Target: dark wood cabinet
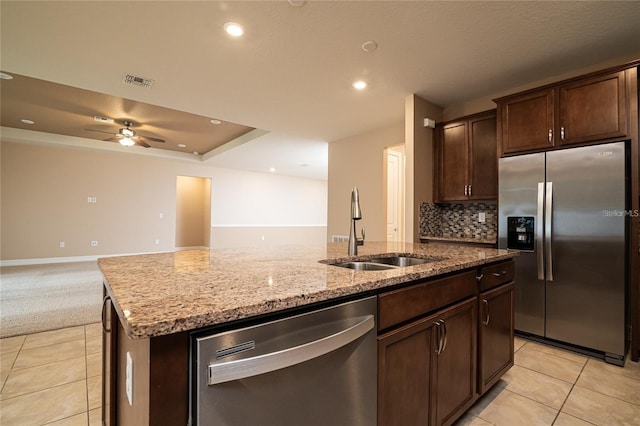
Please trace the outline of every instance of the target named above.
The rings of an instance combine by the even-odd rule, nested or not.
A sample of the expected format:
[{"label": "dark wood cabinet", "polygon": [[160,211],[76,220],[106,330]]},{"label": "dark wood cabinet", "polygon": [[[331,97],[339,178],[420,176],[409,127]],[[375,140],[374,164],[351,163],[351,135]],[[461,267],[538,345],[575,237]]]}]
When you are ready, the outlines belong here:
[{"label": "dark wood cabinet", "polygon": [[627,137],[628,133],[627,118],[628,114],[627,89],[627,71],[621,70],[572,80],[495,100],[498,106],[498,141],[501,155],[548,150],[574,144],[582,144]]},{"label": "dark wood cabinet", "polygon": [[434,190],[436,202],[441,202],[475,200],[489,200],[497,198],[497,176],[496,119],[495,111],[493,110],[438,125],[436,132],[436,140],[434,160],[435,180],[435,186]]},{"label": "dark wood cabinet", "polygon": [[515,267],[513,261],[508,261],[482,267],[478,276],[480,287],[478,315],[478,391],[481,396],[496,383],[499,379],[514,364],[514,291],[515,287],[514,280]]},{"label": "dark wood cabinet", "polygon": [[436,352],[434,371],[436,390],[433,394],[432,412],[434,417],[432,425],[447,425],[452,423],[460,417],[475,401],[477,397],[476,388],[476,346],[477,324],[477,298],[473,298],[442,311],[436,318],[436,332],[440,332],[442,344]]},{"label": "dark wood cabinet", "polygon": [[111,300],[103,286],[102,325],[103,329],[102,340],[102,422],[103,426],[113,426],[117,424],[116,413],[116,399],[117,401],[116,386],[117,371],[116,369],[118,329],[118,320],[116,311],[113,308]]},{"label": "dark wood cabinet", "polygon": [[381,335],[378,339],[378,425],[435,425],[450,424],[458,418],[472,405],[476,398],[476,351],[477,299],[473,297],[444,310]]},{"label": "dark wood cabinet", "polygon": [[514,262],[510,260],[482,266],[442,278],[424,281],[379,295],[378,338],[378,425],[451,425],[513,365],[513,318]]},{"label": "dark wood cabinet", "polygon": [[432,387],[431,379],[436,347],[435,316],[430,316],[399,328],[378,337],[378,425],[393,426],[418,425],[429,425],[430,406]]},{"label": "dark wood cabinet", "polygon": [[625,72],[621,71],[616,73],[595,77],[564,85],[559,87],[559,141],[560,145],[574,144],[598,140],[622,137],[627,136],[627,124]]},{"label": "dark wood cabinet", "polygon": [[513,307],[515,283],[510,283],[480,294],[479,301],[478,344],[479,348],[478,377],[478,393],[483,394],[496,383],[499,379],[514,363],[514,311]]},{"label": "dark wood cabinet", "polygon": [[541,150],[547,149],[553,146],[554,100],[554,89],[545,89],[506,100],[498,103],[498,111],[500,119],[499,134],[501,138],[501,149],[503,154],[526,151]]}]

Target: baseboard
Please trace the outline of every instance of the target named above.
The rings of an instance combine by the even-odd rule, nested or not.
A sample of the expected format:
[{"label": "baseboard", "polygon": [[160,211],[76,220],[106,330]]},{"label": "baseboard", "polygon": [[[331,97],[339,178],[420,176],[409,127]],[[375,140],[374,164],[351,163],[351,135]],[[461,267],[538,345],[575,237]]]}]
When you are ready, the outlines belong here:
[{"label": "baseboard", "polygon": [[45,264],[66,263],[83,262],[96,261],[100,258],[109,257],[127,256],[147,254],[167,253],[172,251],[160,251],[158,252],[135,253],[117,254],[109,254],[85,256],[56,257],[48,258],[21,259],[9,260],[0,260],[0,267],[21,266],[36,265]]}]

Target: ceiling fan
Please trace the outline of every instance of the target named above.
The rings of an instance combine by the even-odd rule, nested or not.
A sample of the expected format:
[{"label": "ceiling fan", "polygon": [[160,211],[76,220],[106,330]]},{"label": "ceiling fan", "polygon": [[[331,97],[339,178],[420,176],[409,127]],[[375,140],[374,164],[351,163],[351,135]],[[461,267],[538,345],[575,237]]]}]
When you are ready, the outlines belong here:
[{"label": "ceiling fan", "polygon": [[165,143],[165,140],[148,136],[137,135],[136,131],[130,128],[135,124],[133,122],[126,120],[121,123],[126,127],[120,129],[115,133],[92,129],[84,129],[86,130],[96,132],[111,134],[114,135],[110,138],[104,140],[108,141],[113,140],[117,141],[124,146],[132,146],[135,144],[147,148],[152,147],[146,141],[161,143]]}]

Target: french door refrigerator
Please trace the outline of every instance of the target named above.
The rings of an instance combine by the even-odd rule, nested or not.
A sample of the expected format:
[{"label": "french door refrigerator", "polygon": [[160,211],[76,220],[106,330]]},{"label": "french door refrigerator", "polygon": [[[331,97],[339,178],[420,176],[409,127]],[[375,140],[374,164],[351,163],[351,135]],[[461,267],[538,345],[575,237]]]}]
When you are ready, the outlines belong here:
[{"label": "french door refrigerator", "polygon": [[600,352],[607,362],[620,365],[624,363],[625,348],[626,295],[625,212],[627,196],[625,143],[621,142],[500,158],[499,163],[499,203],[498,247],[522,250],[516,259],[515,326],[517,331]]}]

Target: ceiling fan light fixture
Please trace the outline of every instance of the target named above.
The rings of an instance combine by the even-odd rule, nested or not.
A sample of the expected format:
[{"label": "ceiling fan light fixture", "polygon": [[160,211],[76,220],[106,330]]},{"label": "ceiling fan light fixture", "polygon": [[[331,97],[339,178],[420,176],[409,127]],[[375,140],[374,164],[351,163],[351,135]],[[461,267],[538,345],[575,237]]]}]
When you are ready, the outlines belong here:
[{"label": "ceiling fan light fixture", "polygon": [[120,134],[126,137],[126,138],[130,138],[134,136],[135,134],[136,133],[132,130],[128,128],[123,128],[121,129],[120,130]]},{"label": "ceiling fan light fixture", "polygon": [[129,147],[133,146],[135,143],[135,141],[129,137],[125,137],[121,139],[120,138],[119,143],[124,146]]}]

